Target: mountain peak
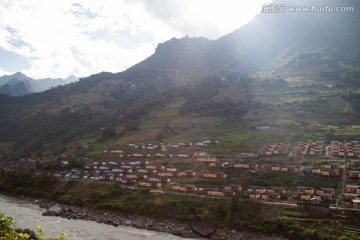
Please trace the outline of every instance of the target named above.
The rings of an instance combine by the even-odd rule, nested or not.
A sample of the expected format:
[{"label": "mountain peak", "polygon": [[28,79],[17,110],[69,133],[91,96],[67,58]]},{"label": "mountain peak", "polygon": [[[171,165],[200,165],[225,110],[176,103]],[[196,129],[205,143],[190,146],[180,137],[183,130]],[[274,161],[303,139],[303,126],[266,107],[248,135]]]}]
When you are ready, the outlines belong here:
[{"label": "mountain peak", "polygon": [[31,78],[27,76],[21,72],[17,72],[12,75],[9,75],[9,77],[12,77],[14,79],[23,80],[27,79],[27,80]]}]

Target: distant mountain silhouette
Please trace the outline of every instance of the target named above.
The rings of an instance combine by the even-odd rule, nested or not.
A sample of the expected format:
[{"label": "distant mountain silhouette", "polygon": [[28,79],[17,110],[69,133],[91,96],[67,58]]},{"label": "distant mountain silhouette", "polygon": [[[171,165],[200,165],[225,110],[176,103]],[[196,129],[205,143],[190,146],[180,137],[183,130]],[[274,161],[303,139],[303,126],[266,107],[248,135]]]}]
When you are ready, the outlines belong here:
[{"label": "distant mountain silhouette", "polygon": [[68,78],[64,79],[59,78],[55,79],[50,78],[35,80],[27,76],[20,72],[17,73],[0,77],[0,93],[6,94],[12,96],[21,96],[26,95],[30,93],[41,92],[50,89],[50,88],[74,82],[75,82],[79,79],[74,76],[69,76]]}]

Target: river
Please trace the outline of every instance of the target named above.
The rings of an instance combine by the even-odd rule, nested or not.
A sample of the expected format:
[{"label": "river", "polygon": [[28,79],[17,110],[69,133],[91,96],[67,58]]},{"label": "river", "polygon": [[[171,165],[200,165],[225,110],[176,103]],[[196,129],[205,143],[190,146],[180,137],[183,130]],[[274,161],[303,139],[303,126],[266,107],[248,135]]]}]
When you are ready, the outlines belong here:
[{"label": "river", "polygon": [[32,229],[35,233],[38,225],[42,226],[44,230],[45,235],[50,238],[56,238],[58,234],[65,232],[68,240],[135,240],[184,240],[185,238],[178,237],[167,233],[163,233],[134,228],[133,227],[121,226],[116,227],[109,225],[83,220],[71,220],[58,217],[42,216],[44,209],[42,209],[37,205],[33,204],[17,199],[2,195],[0,195],[0,212],[5,212],[9,216],[13,216],[18,226],[16,227]]}]

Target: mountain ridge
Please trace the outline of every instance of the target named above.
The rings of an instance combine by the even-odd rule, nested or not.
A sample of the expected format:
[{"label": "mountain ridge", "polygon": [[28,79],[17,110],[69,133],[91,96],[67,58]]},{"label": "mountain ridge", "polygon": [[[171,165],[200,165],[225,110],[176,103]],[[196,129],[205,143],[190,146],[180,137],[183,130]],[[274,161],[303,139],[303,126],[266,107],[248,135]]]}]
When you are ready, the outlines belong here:
[{"label": "mountain ridge", "polygon": [[35,79],[31,78],[20,72],[18,72],[11,75],[5,75],[0,77],[0,93],[5,94],[12,96],[23,96],[31,93],[42,92],[54,87],[71,83],[71,82],[75,82],[79,79],[72,75],[64,79],[60,78],[53,78]]}]

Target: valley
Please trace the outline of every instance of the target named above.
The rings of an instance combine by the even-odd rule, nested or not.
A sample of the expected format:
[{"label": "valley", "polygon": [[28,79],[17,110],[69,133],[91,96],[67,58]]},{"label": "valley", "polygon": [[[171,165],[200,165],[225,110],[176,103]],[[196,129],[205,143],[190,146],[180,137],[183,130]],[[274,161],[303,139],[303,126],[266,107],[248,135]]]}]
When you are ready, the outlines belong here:
[{"label": "valley", "polygon": [[[63,209],[62,217],[81,219],[86,218],[73,212],[89,213],[87,219],[118,225],[118,218],[126,225],[126,219],[148,219],[159,224],[153,228],[143,220],[136,227],[169,232],[178,222],[192,237],[203,236],[215,239],[241,239],[241,232],[259,233],[271,238],[335,240],[358,239],[360,215],[360,46],[359,11],[348,13],[304,13],[260,14],[247,24],[231,33],[214,40],[198,37],[174,38],[159,44],[152,55],[124,71],[116,73],[102,72],[41,92],[32,92],[12,96],[0,93],[0,191],[39,200],[49,208],[57,204]],[[190,226],[199,221],[214,230],[209,235],[200,233]],[[355,7],[360,9],[358,1],[348,0]],[[103,217],[95,219],[89,216],[97,216],[99,211]],[[165,225],[166,220],[171,222],[171,227]],[[338,4],[342,1],[333,0],[332,4]],[[331,4],[325,0],[318,3]]]}]

